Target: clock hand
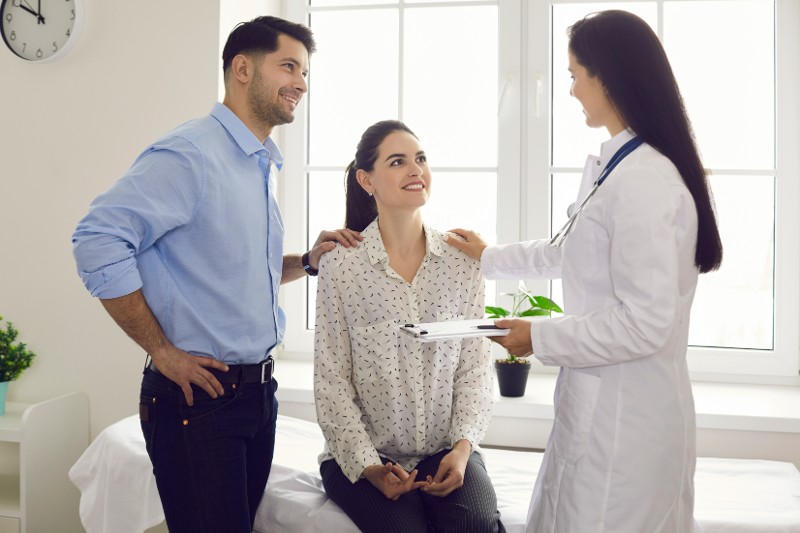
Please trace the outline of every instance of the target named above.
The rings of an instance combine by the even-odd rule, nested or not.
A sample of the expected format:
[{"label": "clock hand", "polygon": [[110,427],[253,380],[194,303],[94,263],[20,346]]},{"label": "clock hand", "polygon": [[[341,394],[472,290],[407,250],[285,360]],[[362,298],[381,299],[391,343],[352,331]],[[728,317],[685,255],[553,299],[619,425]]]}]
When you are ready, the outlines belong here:
[{"label": "clock hand", "polygon": [[19,7],[24,10],[30,13],[38,18],[39,16],[37,13],[30,8],[25,5],[20,4]]},{"label": "clock hand", "polygon": [[42,24],[44,23],[44,19],[41,14],[41,0],[38,0],[37,9],[37,24]]}]

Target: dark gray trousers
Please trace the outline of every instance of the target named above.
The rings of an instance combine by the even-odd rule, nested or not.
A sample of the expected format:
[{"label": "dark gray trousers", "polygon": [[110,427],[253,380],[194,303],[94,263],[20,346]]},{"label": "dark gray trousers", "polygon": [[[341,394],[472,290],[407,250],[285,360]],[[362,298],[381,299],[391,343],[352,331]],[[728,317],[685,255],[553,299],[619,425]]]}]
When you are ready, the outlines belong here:
[{"label": "dark gray trousers", "polygon": [[[405,494],[395,501],[388,499],[366,479],[361,479],[353,484],[343,473],[334,459],[322,462],[320,469],[324,487],[329,497],[340,506],[359,528],[364,533],[505,533],[497,506],[496,495],[482,459],[479,454],[473,452],[467,464],[463,486],[444,497],[432,496],[418,490]],[[417,465],[417,480],[424,480],[427,475],[434,476],[442,459],[450,450],[443,451],[426,458]]]}]

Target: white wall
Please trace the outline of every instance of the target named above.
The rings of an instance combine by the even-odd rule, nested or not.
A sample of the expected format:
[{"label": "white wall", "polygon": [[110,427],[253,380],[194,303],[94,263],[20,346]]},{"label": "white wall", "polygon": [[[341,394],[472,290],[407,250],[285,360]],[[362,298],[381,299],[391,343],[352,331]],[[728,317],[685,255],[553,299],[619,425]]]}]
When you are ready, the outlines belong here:
[{"label": "white wall", "polygon": [[78,220],[84,215],[91,200],[121,176],[141,150],[164,133],[188,119],[207,114],[217,99],[220,64],[220,19],[225,27],[260,14],[277,14],[278,1],[139,0],[135,2],[84,0],[87,20],[76,46],[67,56],[48,64],[29,64],[16,58],[1,45],[0,54],[0,255],[0,315],[14,322],[21,332],[20,338],[38,354],[33,366],[9,386],[9,401],[36,401],[74,390],[84,390],[90,397],[92,437],[109,424],[136,411],[144,353],[118,329],[97,300],[89,296],[79,280],[72,256],[70,238]]}]

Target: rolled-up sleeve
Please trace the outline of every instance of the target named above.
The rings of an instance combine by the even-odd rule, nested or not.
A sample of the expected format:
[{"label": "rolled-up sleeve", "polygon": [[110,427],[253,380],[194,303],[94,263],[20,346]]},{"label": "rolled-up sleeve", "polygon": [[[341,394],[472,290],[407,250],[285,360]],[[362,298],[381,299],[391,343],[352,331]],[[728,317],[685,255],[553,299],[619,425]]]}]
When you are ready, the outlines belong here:
[{"label": "rolled-up sleeve", "polygon": [[148,148],[136,161],[126,175],[94,200],[87,215],[79,222],[72,238],[73,250],[78,272],[84,284],[93,296],[106,299],[124,296],[142,287],[142,281],[137,267],[136,256],[154,244],[164,234],[190,221],[194,216],[203,194],[204,174],[201,157],[195,147],[183,139],[175,138]]}]

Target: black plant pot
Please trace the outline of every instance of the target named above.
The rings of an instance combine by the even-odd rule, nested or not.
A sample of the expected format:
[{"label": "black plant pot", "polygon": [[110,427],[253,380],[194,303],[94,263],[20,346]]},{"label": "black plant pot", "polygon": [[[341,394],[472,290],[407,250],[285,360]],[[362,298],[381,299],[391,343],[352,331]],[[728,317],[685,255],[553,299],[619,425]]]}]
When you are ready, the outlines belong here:
[{"label": "black plant pot", "polygon": [[529,372],[531,367],[531,363],[503,363],[495,361],[494,365],[495,367],[501,396],[510,397],[519,397],[524,396],[526,386]]}]

